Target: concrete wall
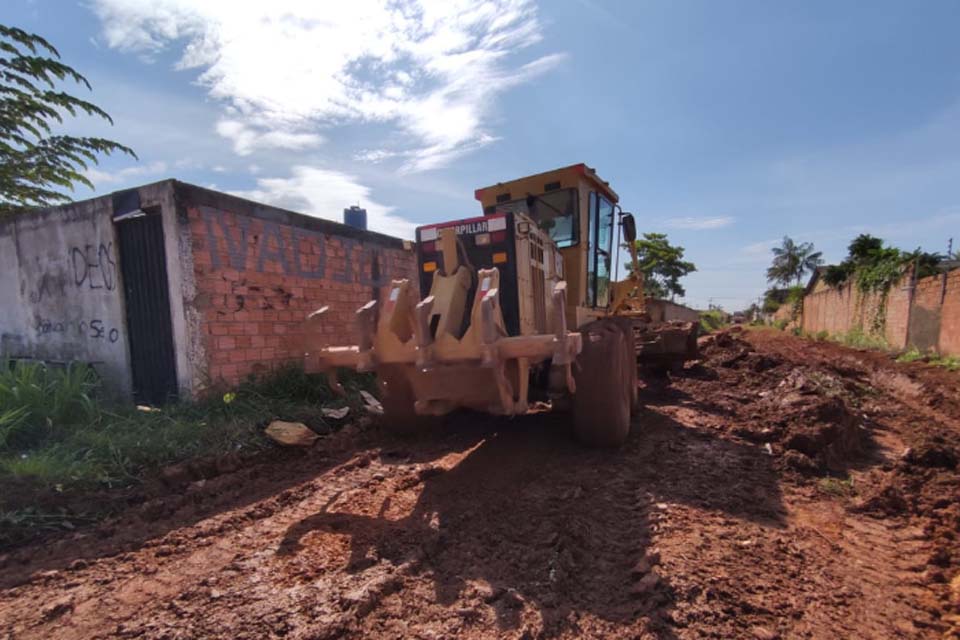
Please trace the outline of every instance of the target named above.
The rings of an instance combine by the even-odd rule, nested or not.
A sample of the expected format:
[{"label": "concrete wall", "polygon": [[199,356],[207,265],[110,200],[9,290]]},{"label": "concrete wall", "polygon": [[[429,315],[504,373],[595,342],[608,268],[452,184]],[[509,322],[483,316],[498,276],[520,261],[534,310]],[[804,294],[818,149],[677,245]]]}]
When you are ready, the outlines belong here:
[{"label": "concrete wall", "polygon": [[0,354],[4,358],[40,359],[55,362],[81,361],[93,364],[103,378],[108,391],[117,395],[128,395],[130,391],[129,365],[121,281],[110,197],[103,197],[67,206],[54,208],[0,223]]},{"label": "concrete wall", "polygon": [[[892,348],[916,347],[922,350],[932,350],[945,354],[960,355],[960,270],[918,280],[913,305],[910,304],[909,275],[891,287],[885,299],[877,294],[861,294],[852,283],[839,288],[817,287],[805,297],[802,322],[804,331],[811,332],[827,331],[832,334],[844,334],[856,329],[884,338]],[[872,329],[879,324],[879,332]]]},{"label": "concrete wall", "polygon": [[658,322],[680,320],[678,321],[699,322],[699,312],[686,306],[680,305],[667,300],[649,298],[645,300],[645,309],[650,315],[652,320]]},{"label": "concrete wall", "polygon": [[184,311],[197,343],[191,347],[194,353],[195,389],[233,386],[252,373],[262,372],[285,362],[302,362],[302,322],[309,313],[324,305],[330,305],[329,323],[324,327],[330,344],[354,344],[356,339],[353,321],[355,310],[371,299],[379,297],[392,278],[416,278],[415,255],[398,239],[298,214],[187,185],[178,185],[178,214],[189,230],[190,258],[192,273],[184,276]]}]

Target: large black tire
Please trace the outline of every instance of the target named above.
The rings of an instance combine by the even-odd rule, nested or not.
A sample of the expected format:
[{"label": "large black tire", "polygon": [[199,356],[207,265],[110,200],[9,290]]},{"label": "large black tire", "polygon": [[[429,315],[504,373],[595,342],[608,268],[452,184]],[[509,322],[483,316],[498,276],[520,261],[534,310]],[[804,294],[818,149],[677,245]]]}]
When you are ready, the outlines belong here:
[{"label": "large black tire", "polygon": [[600,320],[581,329],[583,344],[575,369],[576,391],[573,398],[573,419],[575,432],[579,440],[591,446],[614,447],[622,445],[629,435],[631,424],[631,415],[636,395],[636,361],[632,340],[628,340],[624,332],[615,322]]},{"label": "large black tire", "polygon": [[381,402],[384,412],[380,422],[384,429],[394,434],[407,436],[419,433],[429,428],[431,422],[428,417],[417,415],[414,408],[415,396],[407,378],[400,366],[386,365],[378,368],[377,375]]}]

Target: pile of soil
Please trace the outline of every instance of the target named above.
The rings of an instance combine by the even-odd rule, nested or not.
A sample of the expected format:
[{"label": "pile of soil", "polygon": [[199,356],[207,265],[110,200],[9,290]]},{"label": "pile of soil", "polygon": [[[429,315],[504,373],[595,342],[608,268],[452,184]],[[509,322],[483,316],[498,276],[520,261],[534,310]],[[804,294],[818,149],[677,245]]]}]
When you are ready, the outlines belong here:
[{"label": "pile of soil", "polygon": [[738,386],[738,391],[748,391],[749,402],[726,403],[726,409],[735,417],[748,419],[738,420],[734,434],[753,442],[769,444],[771,453],[775,454],[787,468],[806,473],[827,472],[841,472],[864,451],[864,433],[853,410],[849,407],[850,391],[836,377],[791,363],[768,353],[760,353],[745,338],[742,328],[736,327],[701,338],[700,345],[703,360],[695,366],[694,377]]}]

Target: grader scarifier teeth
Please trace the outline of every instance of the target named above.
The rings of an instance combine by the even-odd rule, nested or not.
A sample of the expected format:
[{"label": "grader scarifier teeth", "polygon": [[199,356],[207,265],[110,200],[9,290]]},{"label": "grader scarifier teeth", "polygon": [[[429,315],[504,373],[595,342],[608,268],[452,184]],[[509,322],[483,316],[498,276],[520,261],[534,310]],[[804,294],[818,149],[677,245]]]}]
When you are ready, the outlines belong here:
[{"label": "grader scarifier teeth", "polygon": [[[566,283],[557,283],[552,294],[552,333],[509,337],[504,325],[499,296],[499,270],[493,268],[477,270],[477,289],[470,306],[465,296],[470,281],[461,274],[436,275],[433,290],[441,292],[418,301],[409,280],[394,280],[382,304],[370,301],[355,312],[357,344],[350,346],[323,346],[319,344],[325,317],[329,312],[327,306],[311,314],[306,321],[307,344],[306,363],[308,371],[326,371],[331,378],[331,387],[340,388],[334,372],[338,366],[376,372],[398,393],[401,388],[411,398],[412,412],[421,415],[440,415],[460,407],[466,407],[498,414],[513,415],[526,412],[530,367],[549,358],[553,366],[561,369],[569,391],[573,392],[575,383],[571,367],[581,348],[581,334],[568,331],[566,323]],[[469,307],[470,316],[466,331],[459,337],[453,332],[462,325],[463,314]]]}]

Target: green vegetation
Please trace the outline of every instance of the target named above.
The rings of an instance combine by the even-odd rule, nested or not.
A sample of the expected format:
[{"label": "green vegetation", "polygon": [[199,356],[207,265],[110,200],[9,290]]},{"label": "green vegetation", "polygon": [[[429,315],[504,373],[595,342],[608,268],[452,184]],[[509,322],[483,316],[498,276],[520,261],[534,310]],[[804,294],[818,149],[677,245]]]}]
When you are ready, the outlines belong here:
[{"label": "green vegetation", "polygon": [[726,326],[726,314],[719,310],[709,310],[700,312],[700,318],[699,322],[700,330],[702,334],[710,333]]},{"label": "green vegetation", "polygon": [[949,371],[956,371],[960,370],[960,357],[954,356],[941,356],[931,353],[925,353],[914,347],[909,350],[901,354],[897,359],[898,362],[907,363],[921,361],[933,366],[943,367]]},{"label": "green vegetation", "polygon": [[774,256],[771,266],[767,270],[767,282],[788,286],[792,281],[798,287],[804,275],[813,272],[823,261],[821,252],[815,251],[814,245],[808,242],[797,244],[789,236],[784,236],[780,246],[772,249]]},{"label": "green vegetation", "polygon": [[824,280],[829,286],[838,287],[853,280],[862,293],[883,293],[902,277],[907,267],[916,264],[918,268],[917,278],[921,278],[937,273],[937,266],[943,259],[942,255],[923,252],[919,248],[909,253],[886,245],[882,239],[866,234],[861,234],[848,245],[848,257],[838,265],[830,265],[824,273]]},{"label": "green vegetation", "polygon": [[791,305],[791,313],[793,318],[799,316],[802,311],[803,301],[805,293],[805,287],[797,285],[785,288],[770,288],[765,292],[762,310],[766,313],[775,313],[785,304]]},{"label": "green vegetation", "polygon": [[901,279],[911,265],[916,267],[916,278],[922,278],[937,273],[939,265],[944,256],[923,252],[919,248],[909,253],[886,245],[882,239],[866,234],[860,234],[848,246],[848,257],[838,265],[832,265],[826,268],[823,275],[824,282],[831,287],[840,287],[852,281],[861,294],[875,294],[880,297],[874,316],[870,322],[869,333],[882,334],[884,328],[886,299],[892,286]]},{"label": "green vegetation", "polygon": [[856,494],[856,490],[852,478],[848,478],[844,479],[832,477],[826,477],[818,481],[818,489],[823,493],[834,496],[843,498],[850,497]]},{"label": "green vegetation", "polygon": [[59,369],[37,364],[19,364],[0,372],[0,496],[0,548],[24,533],[18,526],[69,527],[97,515],[88,513],[45,512],[29,497],[56,494],[66,497],[92,491],[133,486],[158,473],[164,466],[199,457],[228,454],[249,455],[270,446],[261,429],[274,418],[305,422],[314,427],[325,426],[320,410],[321,405],[336,406],[350,405],[357,416],[361,408],[360,389],[373,390],[372,377],[354,375],[345,381],[346,398],[333,395],[323,376],[310,376],[295,368],[283,369],[262,378],[249,380],[233,393],[199,402],[174,404],[163,408],[110,407],[97,399],[98,381],[89,368],[77,365]]},{"label": "green vegetation", "polygon": [[869,333],[864,332],[861,328],[854,328],[845,334],[839,334],[835,336],[835,340],[840,343],[853,348],[866,349],[889,350],[889,345],[884,337]]},{"label": "green vegetation", "polygon": [[914,347],[897,357],[897,362],[906,363],[914,362],[920,360],[922,360],[928,356],[915,347]]},{"label": "green vegetation", "polygon": [[644,274],[644,290],[646,297],[665,298],[685,295],[685,290],[678,280],[697,270],[695,265],[691,262],[683,260],[684,248],[672,246],[669,242],[666,234],[652,233],[644,233],[642,238],[635,240],[639,270]]},{"label": "green vegetation", "polygon": [[69,202],[70,198],[62,191],[78,183],[94,187],[84,173],[91,163],[97,163],[98,155],[119,152],[136,157],[131,149],[109,139],[53,134],[53,126],[63,124],[63,114],[95,116],[113,123],[108,114],[94,104],[73,96],[58,88],[58,83],[67,80],[83,85],[89,90],[91,85],[80,73],[59,61],[59,52],[42,37],[0,24],[0,217],[16,214],[35,206],[44,206]]}]

